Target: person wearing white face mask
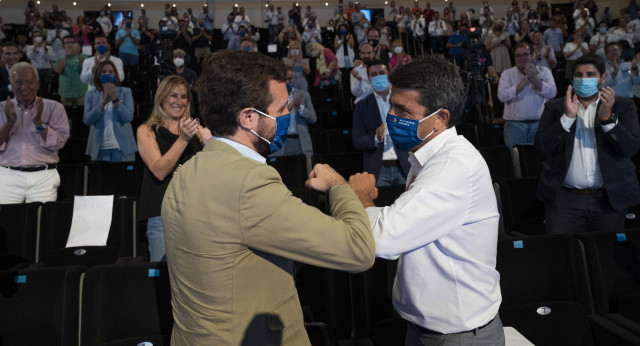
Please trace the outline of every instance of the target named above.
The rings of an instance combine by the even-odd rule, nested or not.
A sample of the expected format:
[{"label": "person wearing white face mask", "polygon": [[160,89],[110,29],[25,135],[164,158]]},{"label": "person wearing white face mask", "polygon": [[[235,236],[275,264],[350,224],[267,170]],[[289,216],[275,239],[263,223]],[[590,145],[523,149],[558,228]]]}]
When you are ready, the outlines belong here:
[{"label": "person wearing white face mask", "polygon": [[40,80],[41,86],[38,92],[39,96],[43,96],[46,91],[48,90],[52,80],[52,72],[51,65],[53,52],[51,47],[47,45],[47,41],[44,41],[42,33],[39,31],[34,31],[32,34],[32,40],[33,44],[27,46],[27,56],[31,61],[31,65],[37,69]]},{"label": "person wearing white face mask", "polygon": [[607,76],[605,63],[599,55],[587,54],[577,59],[574,65],[573,84],[568,87],[564,99],[558,98],[547,102],[541,118],[535,140],[536,149],[546,157],[537,192],[538,198],[544,201],[547,233],[554,234],[599,231],[619,231],[623,226],[628,208],[640,202],[640,187],[635,171],[635,167],[630,158],[638,152],[640,134],[637,112],[632,100],[617,95],[613,88],[604,87]]},{"label": "person wearing white face mask", "polygon": [[186,55],[183,49],[177,49],[173,51],[173,61],[175,68],[175,74],[180,76],[184,78],[188,83],[191,87],[197,80],[198,76],[194,71],[189,68],[185,66],[185,57]]},{"label": "person wearing white face mask", "polygon": [[391,71],[392,72],[397,68],[403,65],[410,63],[412,59],[410,55],[404,53],[402,41],[399,38],[392,43],[393,51],[393,55],[390,59],[390,63]]}]

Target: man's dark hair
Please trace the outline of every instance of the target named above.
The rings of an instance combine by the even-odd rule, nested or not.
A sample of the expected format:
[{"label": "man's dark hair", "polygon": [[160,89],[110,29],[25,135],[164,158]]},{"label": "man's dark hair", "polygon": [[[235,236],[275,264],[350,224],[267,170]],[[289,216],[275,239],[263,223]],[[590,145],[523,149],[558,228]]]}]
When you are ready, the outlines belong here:
[{"label": "man's dark hair", "polygon": [[512,56],[516,56],[515,55],[516,50],[522,48],[526,48],[528,49],[530,54],[533,54],[534,52],[534,48],[533,44],[523,41],[522,41],[513,46],[512,51]]},{"label": "man's dark hair", "polygon": [[597,69],[601,76],[606,72],[605,63],[601,56],[591,53],[582,56],[575,60],[574,66],[574,70],[580,65],[586,65],[591,64]]},{"label": "man's dark hair", "polygon": [[74,42],[76,42],[74,37],[72,36],[65,36],[62,41],[63,41],[63,44],[65,40],[70,39]]},{"label": "man's dark hair", "polygon": [[1,51],[6,47],[13,47],[20,51],[20,50],[19,46],[15,43],[11,41],[7,42],[4,42],[0,47],[0,51]]},{"label": "man's dark hair", "polygon": [[380,37],[381,33],[380,31],[377,27],[373,26],[369,28],[367,32],[367,38],[370,32],[371,33],[373,31],[377,31]]},{"label": "man's dark hair", "polygon": [[433,54],[424,56],[398,68],[389,77],[391,85],[396,88],[414,90],[418,92],[420,96],[418,102],[426,108],[425,116],[441,108],[449,110],[450,116],[447,127],[450,128],[456,125],[460,118],[464,107],[465,99],[465,89],[464,84],[454,64],[448,61],[442,56]]},{"label": "man's dark hair", "polygon": [[94,36],[94,42],[95,40],[95,39],[100,38],[106,38],[105,34],[101,33],[99,33]]},{"label": "man's dark hair", "polygon": [[370,67],[377,65],[382,65],[386,66],[387,70],[388,73],[390,70],[388,62],[385,61],[380,59],[373,59],[367,66],[367,74],[369,74],[369,71]]},{"label": "man's dark hair", "polygon": [[618,48],[618,49],[622,50],[622,48],[619,42],[609,42],[604,46],[604,50],[605,52],[607,51],[609,47],[613,46],[617,46]]},{"label": "man's dark hair", "polygon": [[273,101],[273,97],[270,92],[270,80],[285,83],[286,67],[281,61],[259,53],[229,50],[222,50],[212,54],[202,62],[202,72],[194,88],[199,96],[201,115],[206,125],[215,136],[230,136],[236,133],[238,125],[237,116],[241,110],[250,107],[266,112],[268,107]]}]

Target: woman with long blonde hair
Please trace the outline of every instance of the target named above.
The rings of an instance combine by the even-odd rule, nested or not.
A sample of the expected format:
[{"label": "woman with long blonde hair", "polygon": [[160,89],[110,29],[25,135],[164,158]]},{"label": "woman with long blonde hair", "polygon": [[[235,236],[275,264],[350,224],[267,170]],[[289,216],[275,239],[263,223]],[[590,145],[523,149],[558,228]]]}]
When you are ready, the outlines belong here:
[{"label": "woman with long blonde hair", "polygon": [[198,120],[190,118],[190,105],[192,96],[187,80],[174,74],[165,78],[158,87],[154,101],[154,107],[148,121],[137,128],[138,151],[145,164],[142,187],[140,197],[139,220],[147,220],[147,236],[149,245],[150,259],[153,262],[166,260],[165,254],[163,225],[160,216],[161,205],[164,194],[173,174],[202,147],[211,136],[210,131],[201,125]]}]

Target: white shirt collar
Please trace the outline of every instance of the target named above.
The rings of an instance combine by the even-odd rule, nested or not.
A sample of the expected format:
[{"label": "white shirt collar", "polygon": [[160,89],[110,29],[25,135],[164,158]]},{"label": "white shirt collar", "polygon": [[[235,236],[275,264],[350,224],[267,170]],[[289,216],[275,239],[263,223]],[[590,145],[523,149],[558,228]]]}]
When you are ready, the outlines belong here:
[{"label": "white shirt collar", "polygon": [[438,135],[433,139],[427,143],[421,148],[414,153],[410,152],[408,159],[411,164],[413,174],[417,175],[424,165],[443,147],[448,140],[452,138],[457,136],[457,132],[455,127],[450,127],[452,128],[447,129]]},{"label": "white shirt collar", "polygon": [[261,163],[266,163],[266,159],[254,150],[240,143],[224,138],[213,136],[210,138],[218,140],[227,144],[231,146],[244,156],[254,160]]}]

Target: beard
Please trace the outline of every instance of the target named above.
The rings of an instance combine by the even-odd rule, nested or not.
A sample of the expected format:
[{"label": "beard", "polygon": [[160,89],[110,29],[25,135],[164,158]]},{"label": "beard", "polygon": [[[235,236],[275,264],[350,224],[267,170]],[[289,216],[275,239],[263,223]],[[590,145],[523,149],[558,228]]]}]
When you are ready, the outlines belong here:
[{"label": "beard", "polygon": [[[275,138],[275,127],[271,132],[268,125],[262,116],[259,121],[258,129],[256,132],[262,137],[272,142]],[[271,153],[270,148],[270,144],[260,138],[256,136],[257,138],[257,143],[254,144],[255,149],[261,156],[266,157]]]}]

